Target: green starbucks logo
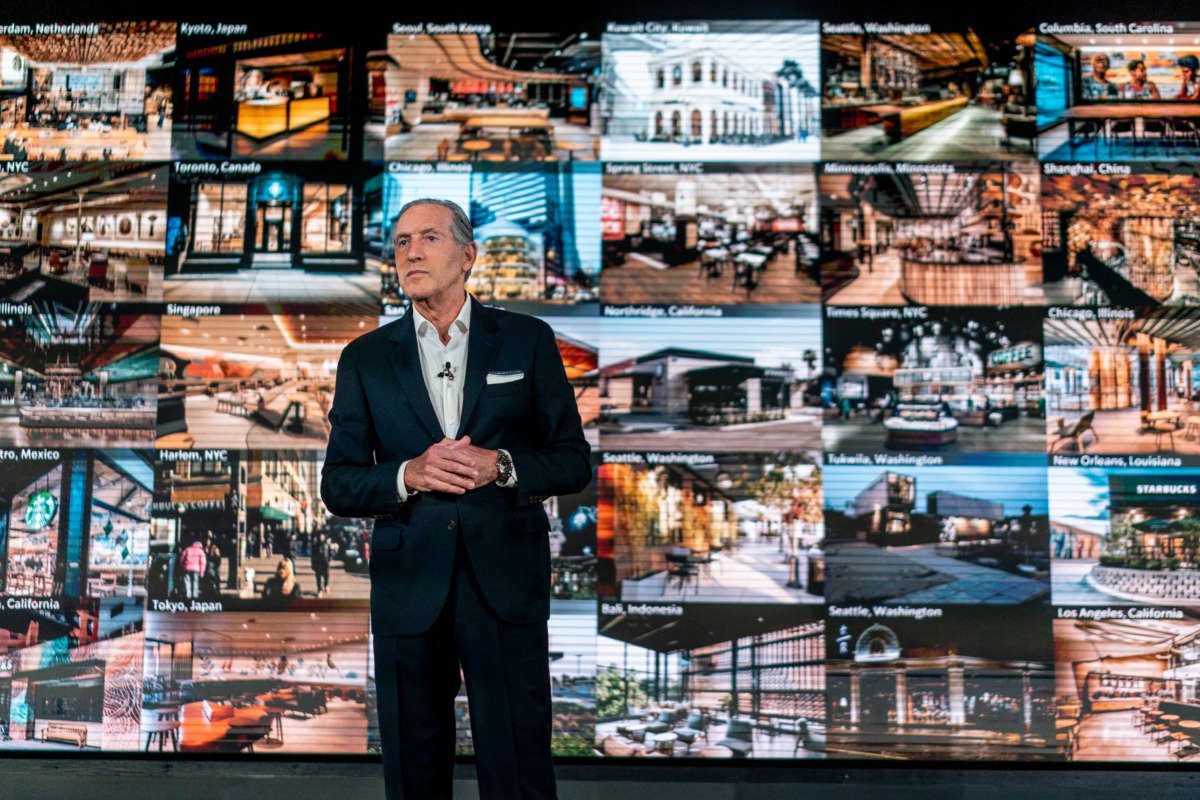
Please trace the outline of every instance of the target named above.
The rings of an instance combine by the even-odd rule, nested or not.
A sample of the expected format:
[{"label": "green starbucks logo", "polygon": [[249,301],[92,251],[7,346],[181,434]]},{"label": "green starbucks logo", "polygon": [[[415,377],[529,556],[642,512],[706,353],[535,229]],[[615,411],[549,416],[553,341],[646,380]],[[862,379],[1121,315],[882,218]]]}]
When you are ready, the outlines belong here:
[{"label": "green starbucks logo", "polygon": [[57,511],[58,501],[51,493],[43,491],[31,496],[24,517],[26,525],[33,530],[39,530],[51,524]]}]

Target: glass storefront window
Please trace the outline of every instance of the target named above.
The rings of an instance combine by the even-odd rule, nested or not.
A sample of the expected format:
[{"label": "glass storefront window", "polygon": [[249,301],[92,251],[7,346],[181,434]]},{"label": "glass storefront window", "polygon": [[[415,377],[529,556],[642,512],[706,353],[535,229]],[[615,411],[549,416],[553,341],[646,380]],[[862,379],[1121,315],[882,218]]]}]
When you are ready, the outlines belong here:
[{"label": "glass storefront window", "polygon": [[351,244],[350,239],[352,202],[349,187],[345,185],[327,184],[308,184],[303,187],[302,230],[301,251],[315,253],[349,252]]},{"label": "glass storefront window", "polygon": [[196,188],[196,199],[193,205],[193,234],[192,251],[210,253],[241,252],[244,246],[247,188],[242,184],[204,183]]}]

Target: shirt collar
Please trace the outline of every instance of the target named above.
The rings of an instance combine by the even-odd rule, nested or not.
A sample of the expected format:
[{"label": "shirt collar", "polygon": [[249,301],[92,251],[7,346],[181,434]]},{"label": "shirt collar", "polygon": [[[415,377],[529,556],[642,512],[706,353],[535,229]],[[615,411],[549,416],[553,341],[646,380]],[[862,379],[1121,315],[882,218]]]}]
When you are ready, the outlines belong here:
[{"label": "shirt collar", "polygon": [[[460,334],[466,334],[470,326],[471,308],[473,299],[468,293],[459,313],[451,324],[451,329],[457,329]],[[414,328],[419,339],[432,330],[436,335],[436,329],[432,322],[426,318],[412,305]]]}]

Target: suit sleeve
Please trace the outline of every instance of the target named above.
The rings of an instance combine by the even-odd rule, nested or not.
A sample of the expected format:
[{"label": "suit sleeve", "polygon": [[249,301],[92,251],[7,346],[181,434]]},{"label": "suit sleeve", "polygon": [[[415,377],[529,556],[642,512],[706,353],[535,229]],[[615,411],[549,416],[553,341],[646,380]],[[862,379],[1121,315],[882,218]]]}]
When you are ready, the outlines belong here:
[{"label": "suit sleeve", "polygon": [[400,461],[376,463],[374,445],[376,439],[354,347],[347,347],[339,359],[333,403],[328,416],[331,428],[321,479],[321,496],[330,512],[343,517],[381,517],[398,513],[400,504],[396,483]]},{"label": "suit sleeve", "polygon": [[519,477],[516,488],[518,505],[538,503],[544,498],[581,491],[591,480],[590,448],[584,435],[573,389],[568,382],[563,364],[551,328],[540,320],[533,358],[534,403],[531,412],[535,433],[540,446],[525,448],[508,448],[513,461],[514,471]]}]

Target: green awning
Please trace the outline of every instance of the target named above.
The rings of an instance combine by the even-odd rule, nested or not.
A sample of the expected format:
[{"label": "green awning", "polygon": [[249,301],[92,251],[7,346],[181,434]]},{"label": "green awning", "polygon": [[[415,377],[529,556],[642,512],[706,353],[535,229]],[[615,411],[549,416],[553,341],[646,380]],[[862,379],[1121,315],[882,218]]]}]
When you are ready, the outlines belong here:
[{"label": "green awning", "polygon": [[292,519],[292,516],[282,511],[269,506],[265,506],[258,509],[261,516],[264,520],[279,521],[286,521]]}]

